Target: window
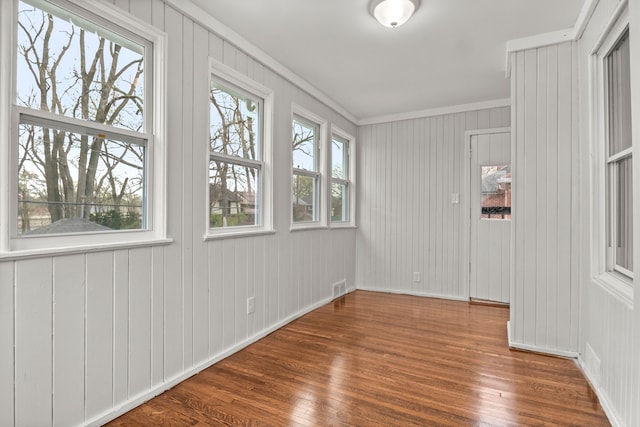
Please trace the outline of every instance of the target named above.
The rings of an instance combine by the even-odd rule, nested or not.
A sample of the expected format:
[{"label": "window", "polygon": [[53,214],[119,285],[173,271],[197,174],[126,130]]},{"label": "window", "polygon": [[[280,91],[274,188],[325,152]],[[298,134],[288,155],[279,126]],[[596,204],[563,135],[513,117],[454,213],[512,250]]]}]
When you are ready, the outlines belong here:
[{"label": "window", "polygon": [[607,241],[608,247],[607,268],[632,279],[633,265],[632,226],[633,222],[632,209],[632,152],[631,121],[630,69],[629,31],[627,28],[604,58],[606,87],[605,92],[606,113],[605,117],[606,143]]},{"label": "window", "polygon": [[615,14],[592,50],[590,75],[593,133],[591,148],[594,160],[592,202],[593,225],[592,270],[594,280],[629,305],[633,305],[633,267],[632,156],[632,136],[630,78],[630,48],[628,8],[624,6]]},{"label": "window", "polygon": [[333,226],[340,225],[353,225],[353,213],[354,199],[352,154],[354,143],[354,139],[343,132],[334,128],[331,145],[331,194],[330,217]]},{"label": "window", "polygon": [[480,170],[481,176],[481,219],[493,219],[508,220],[512,219],[511,212],[512,189],[511,184],[511,169],[509,165],[493,165],[489,166],[482,166]]},{"label": "window", "polygon": [[[324,168],[322,154],[322,144],[326,122],[305,111],[303,116],[295,111],[292,122],[292,164],[293,168],[292,179],[292,221],[294,225],[309,226],[326,225],[324,210],[322,180],[323,176],[321,172]],[[298,112],[303,110],[297,106]]]},{"label": "window", "polygon": [[267,196],[270,181],[265,161],[269,156],[264,154],[269,152],[269,132],[265,130],[265,123],[270,123],[272,104],[272,92],[212,59],[211,64],[212,77],[209,96],[210,112],[210,120],[208,164],[209,173],[208,192],[208,235],[223,235],[267,230],[271,228],[270,200]]},{"label": "window", "polygon": [[74,244],[94,244],[164,237],[162,170],[154,166],[163,164],[163,106],[154,97],[164,86],[161,59],[164,46],[164,36],[151,27],[117,11],[92,2],[90,11],[72,2],[26,0],[3,6],[3,14],[8,10],[18,15],[14,30],[16,44],[12,60],[16,78],[11,99],[10,158],[15,159],[9,179],[9,210],[3,216],[10,225],[9,250],[52,248]]}]

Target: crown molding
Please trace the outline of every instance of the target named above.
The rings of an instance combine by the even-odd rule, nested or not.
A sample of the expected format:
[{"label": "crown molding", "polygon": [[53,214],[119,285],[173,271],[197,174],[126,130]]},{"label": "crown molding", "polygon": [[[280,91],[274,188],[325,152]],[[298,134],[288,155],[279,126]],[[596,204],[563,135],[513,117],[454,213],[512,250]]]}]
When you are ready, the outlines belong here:
[{"label": "crown molding", "polygon": [[449,106],[403,113],[380,116],[363,119],[358,122],[359,126],[378,124],[406,120],[425,118],[429,117],[466,112],[501,107],[510,106],[510,98],[498,99],[473,103]]}]

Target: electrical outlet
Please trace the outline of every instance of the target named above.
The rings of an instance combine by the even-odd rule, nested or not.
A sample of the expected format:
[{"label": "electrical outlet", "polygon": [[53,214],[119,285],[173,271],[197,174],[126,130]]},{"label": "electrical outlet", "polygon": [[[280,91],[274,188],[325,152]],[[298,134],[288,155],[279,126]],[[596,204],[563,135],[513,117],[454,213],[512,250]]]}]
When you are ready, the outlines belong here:
[{"label": "electrical outlet", "polygon": [[251,297],[247,299],[247,314],[251,314],[254,313],[255,309],[255,302],[254,297]]},{"label": "electrical outlet", "polygon": [[413,281],[417,283],[421,281],[421,277],[420,272],[414,272],[413,275]]}]

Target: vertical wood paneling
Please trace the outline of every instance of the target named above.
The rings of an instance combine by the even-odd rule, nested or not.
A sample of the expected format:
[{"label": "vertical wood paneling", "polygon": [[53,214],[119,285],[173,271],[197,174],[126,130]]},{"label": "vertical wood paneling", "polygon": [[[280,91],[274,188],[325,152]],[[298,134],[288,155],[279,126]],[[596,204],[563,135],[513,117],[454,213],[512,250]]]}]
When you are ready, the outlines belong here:
[{"label": "vertical wood paneling", "polygon": [[234,294],[235,317],[230,319],[234,322],[235,336],[235,343],[241,342],[247,338],[248,325],[247,312],[247,271],[249,262],[247,243],[248,239],[240,239],[235,242],[235,254],[231,255],[235,257],[235,267],[233,284],[235,293]]},{"label": "vertical wood paneling", "polygon": [[[130,248],[0,263],[0,345],[0,425],[72,425],[99,419],[195,367],[331,296],[331,284],[345,278],[352,288],[356,282],[356,231],[351,229],[290,232],[290,107],[293,100],[355,135],[358,128],[321,103],[165,3],[149,0],[117,0],[108,2],[168,32],[167,177],[167,227],[172,243],[166,246]],[[276,91],[273,156],[275,224],[278,231],[275,235],[203,242],[207,172],[206,168],[208,71],[206,66],[210,55]],[[376,182],[399,202],[394,206],[376,198],[380,211],[401,221],[394,232],[412,244],[399,252],[379,246],[376,258],[382,263],[394,256],[393,267],[404,271],[398,282],[410,284],[413,248],[419,245],[410,225],[421,221],[411,212],[405,212],[399,204],[422,186],[391,185],[390,178],[406,183],[421,164],[407,168],[403,167],[413,156],[411,151],[394,158],[393,172]],[[416,140],[416,130],[408,123],[394,129],[401,131],[400,140]],[[392,242],[391,225],[384,219],[383,242]],[[255,314],[246,315],[247,297],[255,297]],[[391,280],[392,265],[384,263],[380,272]],[[377,155],[371,157],[384,168],[386,159]],[[384,153],[388,141],[380,139],[379,148]],[[416,153],[422,148],[412,141]],[[383,128],[392,135],[392,127]],[[377,175],[374,167],[368,173]]]},{"label": "vertical wood paneling", "polygon": [[194,246],[193,255],[193,354],[195,363],[205,361],[209,353],[209,308],[207,268],[202,268],[197,266],[206,266],[207,256],[206,243],[201,239],[205,232],[206,216],[206,197],[208,185],[208,127],[196,124],[208,123],[209,113],[209,92],[201,89],[209,86],[208,60],[209,44],[208,31],[196,24],[193,35],[195,48],[193,67],[193,100],[194,104],[193,117],[193,152],[191,169],[194,177],[193,182],[193,202],[191,215],[193,219],[192,237]]},{"label": "vertical wood paneling", "polygon": [[[463,298],[468,295],[468,283],[461,283],[465,274],[469,234],[462,227],[469,185],[461,179],[468,151],[465,147],[465,132],[472,129],[487,128],[498,122],[500,127],[509,126],[508,108],[499,108],[494,111],[473,112],[365,126],[359,130],[359,154],[361,173],[358,187],[360,204],[359,227],[356,232],[357,252],[356,283],[363,288],[422,293],[450,297]],[[460,205],[450,204],[450,193],[460,193]],[[421,272],[421,283],[413,283],[413,272]]]},{"label": "vertical wood paneling", "polygon": [[164,299],[164,251],[164,247],[157,247],[152,249],[152,282],[151,329],[151,363],[152,375],[151,379],[153,387],[163,383],[164,379],[164,313],[163,315]]},{"label": "vertical wood paneling", "polygon": [[515,62],[514,79],[516,116],[515,131],[514,233],[515,255],[515,297],[512,306],[512,341],[517,344],[555,351],[577,352],[577,280],[572,278],[572,270],[578,261],[572,258],[572,219],[573,205],[572,184],[574,165],[579,161],[573,154],[577,121],[573,112],[575,95],[572,82],[577,76],[574,66],[574,51],[570,42],[559,45],[517,52]]},{"label": "vertical wood paneling", "polygon": [[194,127],[193,123],[194,103],[194,55],[195,51],[194,30],[194,23],[187,17],[183,18],[182,51],[183,77],[182,84],[182,170],[183,178],[182,195],[183,199],[182,208],[182,235],[183,239],[182,254],[183,275],[182,279],[183,287],[183,354],[185,366],[191,366],[193,362],[193,320],[194,311],[193,288],[194,267],[193,262],[193,246],[194,196],[193,192],[194,176],[193,164],[194,160]]},{"label": "vertical wood paneling", "polygon": [[[86,418],[89,419],[109,409],[113,405],[114,333],[114,303],[114,258],[112,253],[98,253],[86,255],[86,329],[85,392],[85,408]],[[126,349],[123,353],[126,357]]]},{"label": "vertical wood paneling", "polygon": [[152,276],[149,269],[152,264],[152,251],[148,247],[129,250],[129,313],[128,324],[129,328],[128,373],[128,397],[134,397],[149,389],[151,385],[151,328]]},{"label": "vertical wood paneling", "polygon": [[129,10],[131,14],[137,17],[147,23],[152,23],[152,0],[135,0],[130,3]]},{"label": "vertical wood paneling", "polygon": [[235,319],[236,299],[235,295],[236,287],[235,288],[236,255],[235,248],[236,244],[236,240],[223,240],[221,257],[223,261],[222,272],[222,285],[223,289],[222,296],[223,303],[222,310],[223,315],[221,324],[223,341],[223,348],[228,348],[234,343],[235,337]]},{"label": "vertical wood paneling", "polygon": [[0,262],[0,425],[6,425],[10,426],[14,424],[14,308],[14,262]]},{"label": "vertical wood paneling", "polygon": [[577,289],[571,289],[575,282],[571,277],[572,265],[571,253],[572,231],[571,215],[572,211],[572,184],[571,180],[573,163],[578,159],[572,159],[572,146],[574,129],[577,123],[572,122],[573,115],[572,111],[573,105],[572,82],[576,75],[572,67],[573,59],[572,43],[565,43],[558,46],[558,55],[559,59],[558,68],[558,123],[562,124],[558,129],[558,163],[559,167],[558,188],[558,207],[557,211],[558,227],[558,265],[563,267],[558,269],[558,301],[561,308],[558,315],[558,346],[563,349],[577,351],[577,346],[573,345],[577,339],[571,337],[571,323],[575,317],[571,312],[572,304],[572,292],[577,296]]},{"label": "vertical wood paneling", "polygon": [[[605,403],[613,425],[640,426],[640,371],[638,362],[640,355],[640,315],[638,286],[634,284],[634,303],[632,307],[605,289],[601,283],[593,279],[594,270],[591,263],[594,242],[589,237],[593,231],[594,178],[591,171],[594,163],[594,151],[599,149],[601,141],[594,139],[592,124],[589,119],[594,105],[588,96],[591,82],[585,77],[571,83],[579,93],[578,100],[574,99],[573,104],[578,106],[570,112],[579,119],[579,135],[573,134],[572,157],[580,159],[580,163],[572,170],[572,224],[580,223],[579,236],[572,236],[572,257],[584,261],[572,271],[572,279],[580,284],[580,322],[572,318],[572,328],[580,327],[580,360],[601,401]],[[599,0],[581,40],[577,45],[573,66],[583,76],[588,76],[591,51],[620,2],[616,0]],[[631,20],[630,26],[634,29],[634,15],[638,16],[638,3],[631,1],[629,5]],[[637,73],[632,72],[632,86],[637,83]],[[638,212],[634,211],[634,229],[638,222]],[[631,44],[639,42],[631,31]],[[576,270],[580,272],[578,277],[573,276]],[[637,51],[632,50],[632,61]],[[559,157],[567,154],[559,152]],[[638,141],[634,135],[634,144]],[[597,356],[598,364],[594,361]]]},{"label": "vertical wood paneling", "polygon": [[[537,91],[536,96],[537,100],[536,123],[536,143],[537,187],[535,206],[535,213],[537,218],[546,218],[548,210],[547,201],[549,187],[556,187],[552,181],[549,186],[547,182],[548,170],[548,164],[547,141],[549,137],[547,132],[548,108],[548,66],[547,62],[548,49],[538,49],[537,54],[537,80],[536,85]],[[549,245],[547,239],[548,222],[555,222],[553,217],[548,221],[538,221],[536,233],[538,242],[536,250],[536,277],[545,282],[537,287],[535,307],[535,342],[545,345],[547,341],[547,302],[548,298],[547,287],[550,280],[547,273],[546,254]]]},{"label": "vertical wood paneling", "polygon": [[[53,373],[52,358],[52,273],[53,267],[51,258],[42,259],[20,261],[16,263],[15,281],[20,284],[16,289],[15,326],[16,330],[15,345],[15,424],[28,426],[52,425],[52,377]],[[34,402],[37,402],[38,409],[34,411]]]},{"label": "vertical wood paneling", "polygon": [[167,155],[170,160],[167,171],[168,209],[168,234],[173,238],[175,243],[166,248],[165,253],[166,262],[164,267],[165,289],[164,322],[165,326],[164,347],[165,378],[171,378],[184,370],[183,347],[183,339],[184,335],[183,324],[183,318],[182,271],[184,267],[181,261],[182,257],[182,207],[184,203],[182,199],[182,116],[182,88],[179,83],[183,81],[182,60],[182,50],[183,20],[181,15],[168,6],[165,10],[165,29],[168,35],[168,52],[170,60],[168,66],[169,93],[167,98],[171,100],[167,106],[167,116],[172,118],[168,128],[168,151]]},{"label": "vertical wood paneling", "polygon": [[59,426],[68,426],[81,424],[84,420],[84,399],[85,321],[85,255],[73,255],[54,259],[53,284],[54,312],[53,323],[54,332],[53,339],[53,424]]},{"label": "vertical wood paneling", "polygon": [[218,354],[223,348],[223,265],[222,248],[223,242],[219,240],[208,245],[208,281],[209,303],[209,354]]},{"label": "vertical wood paneling", "polygon": [[[546,222],[547,233],[546,240],[551,243],[546,246],[546,284],[545,291],[547,298],[546,309],[544,313],[546,325],[546,338],[549,346],[555,348],[558,344],[557,335],[558,303],[557,295],[558,289],[558,281],[553,279],[558,275],[558,218]],[[558,150],[558,105],[554,94],[558,94],[558,74],[554,72],[548,72],[546,92],[553,95],[547,100],[546,116],[547,120],[546,161],[546,178],[548,184],[558,182],[559,171]],[[548,212],[558,212],[558,186],[547,184],[546,189],[547,195],[546,199]],[[549,71],[558,69],[558,49],[556,45],[547,47],[547,67]]]},{"label": "vertical wood paneling", "polygon": [[113,403],[125,402],[129,396],[128,376],[129,372],[129,353],[130,347],[129,335],[130,331],[129,324],[130,290],[129,263],[129,250],[118,250],[113,253],[112,269],[113,273],[113,282],[112,286],[113,292]]}]

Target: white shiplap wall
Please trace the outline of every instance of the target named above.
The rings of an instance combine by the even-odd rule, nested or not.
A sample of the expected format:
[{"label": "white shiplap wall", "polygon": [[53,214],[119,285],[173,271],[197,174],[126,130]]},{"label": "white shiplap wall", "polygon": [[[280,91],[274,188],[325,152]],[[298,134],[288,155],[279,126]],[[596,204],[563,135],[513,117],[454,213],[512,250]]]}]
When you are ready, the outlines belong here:
[{"label": "white shiplap wall", "polygon": [[[119,0],[112,3],[168,33],[168,232],[174,243],[168,245],[0,261],[0,426],[71,426],[108,420],[135,404],[311,308],[332,298],[332,284],[345,279],[349,289],[355,287],[355,229],[290,231],[290,122],[292,101],[315,113],[354,136],[358,129],[345,118],[177,10],[157,0]],[[207,154],[208,60],[211,56],[275,91],[274,156],[274,216],[277,234],[203,242],[207,167],[203,159]],[[255,297],[255,314],[246,315],[247,297]]]},{"label": "white shiplap wall", "polygon": [[[583,244],[580,255],[583,262],[580,270],[582,301],[581,306],[580,363],[599,396],[601,402],[614,426],[640,426],[640,309],[640,292],[636,282],[634,293],[635,301],[632,308],[593,280],[592,275],[590,244]],[[591,142],[589,87],[589,55],[620,2],[619,0],[599,0],[578,44],[579,89],[581,95],[579,108],[580,120],[580,137],[582,148],[580,162],[583,178],[573,189],[581,196],[580,206],[583,216],[578,231],[586,238],[591,235],[592,188],[590,172],[594,162],[589,149]],[[640,38],[632,28],[630,33],[631,53],[637,57]],[[632,14],[639,15],[640,1],[630,0],[629,5]],[[636,234],[640,226],[640,210],[634,208],[634,227]],[[636,119],[639,106],[637,97],[632,100],[632,113]],[[640,74],[632,69],[632,85],[638,85]],[[634,145],[638,144],[638,135],[634,134]],[[639,160],[634,154],[634,170]]]},{"label": "white shiplap wall", "polygon": [[577,229],[581,217],[576,190],[580,179],[579,171],[580,147],[577,129],[577,75],[575,42],[566,42],[561,44],[515,52],[511,56],[512,102],[514,110],[513,136],[514,192],[512,297],[510,323],[510,344],[516,347],[566,355],[576,355],[578,351],[579,291],[578,272],[581,237]]},{"label": "white shiplap wall", "polygon": [[[469,236],[464,216],[468,209],[468,192],[467,171],[469,148],[465,133],[469,130],[509,127],[510,111],[507,106],[490,109],[363,126],[358,131],[358,216],[356,280],[358,288],[460,299],[467,299],[469,294],[468,284],[464,280],[467,265]],[[450,193],[460,193],[460,204],[451,204]],[[413,282],[413,272],[420,272],[421,282]]]}]

